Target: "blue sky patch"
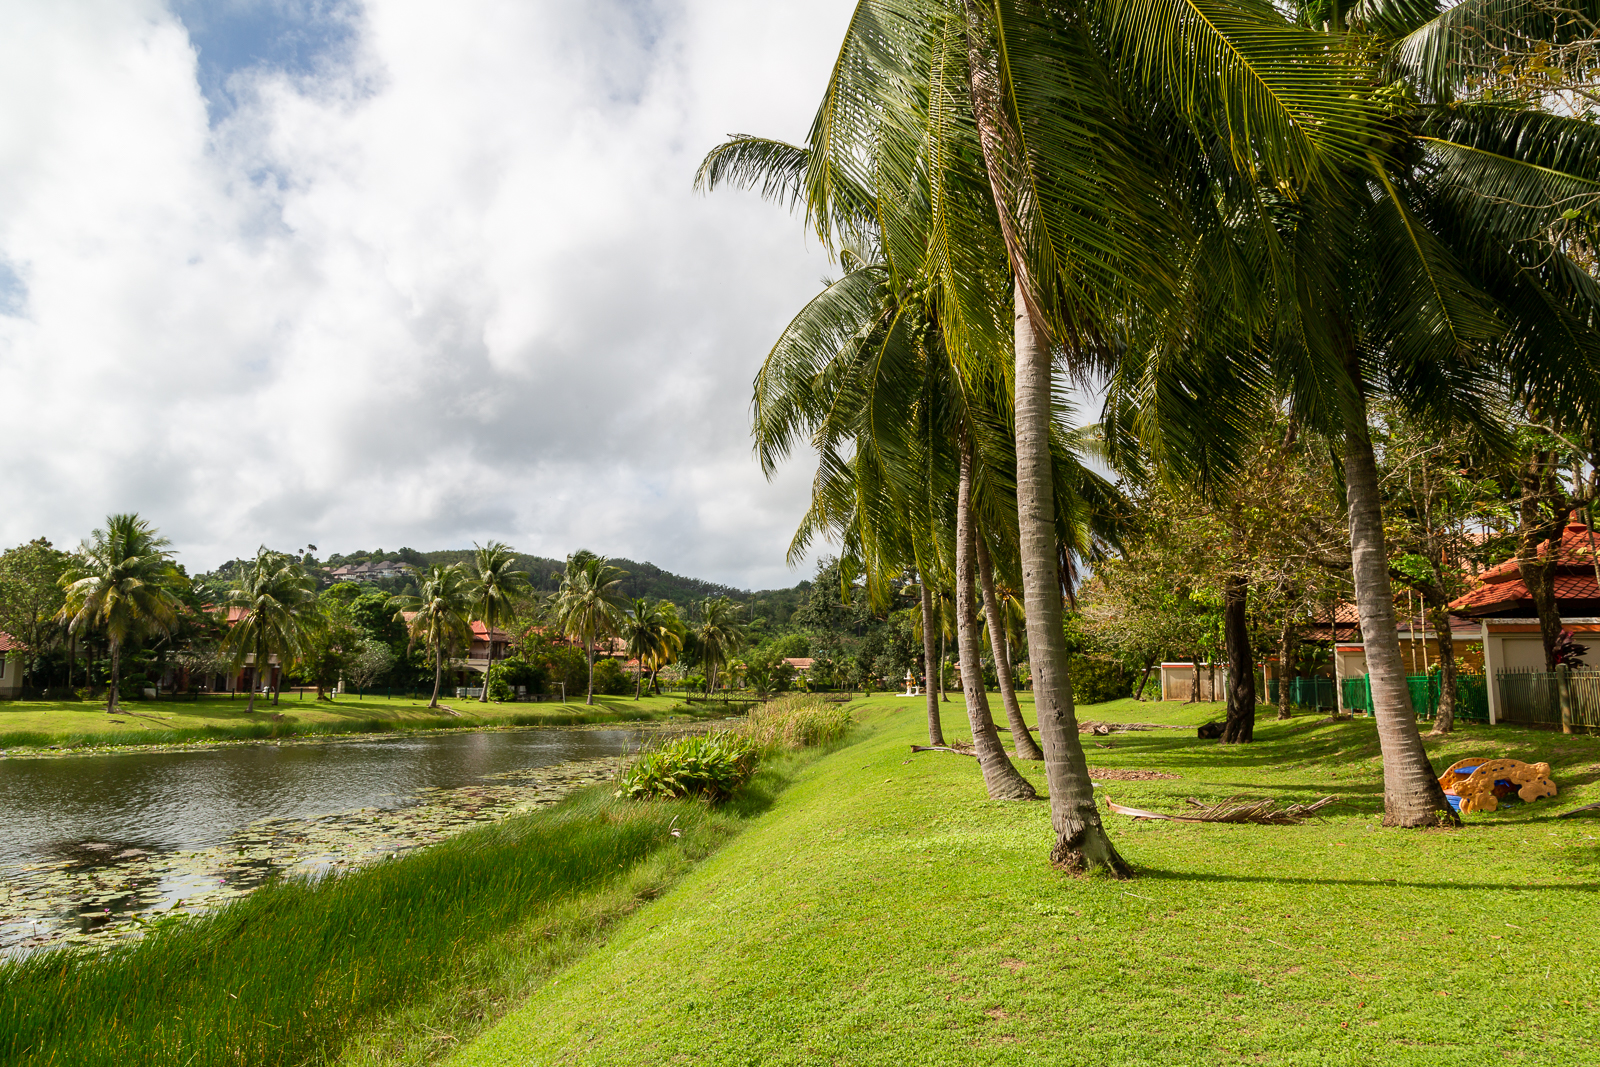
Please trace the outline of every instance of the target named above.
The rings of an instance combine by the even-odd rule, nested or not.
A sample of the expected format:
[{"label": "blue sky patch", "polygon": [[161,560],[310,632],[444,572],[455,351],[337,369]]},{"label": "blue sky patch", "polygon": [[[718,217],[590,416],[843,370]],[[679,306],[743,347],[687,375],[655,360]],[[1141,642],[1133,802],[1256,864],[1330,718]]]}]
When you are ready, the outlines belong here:
[{"label": "blue sky patch", "polygon": [[170,0],[172,8],[184,25],[198,53],[198,78],[213,124],[231,113],[238,103],[228,88],[229,79],[237,72],[262,67],[296,75],[310,75],[347,50],[355,38],[359,6],[357,0]]}]

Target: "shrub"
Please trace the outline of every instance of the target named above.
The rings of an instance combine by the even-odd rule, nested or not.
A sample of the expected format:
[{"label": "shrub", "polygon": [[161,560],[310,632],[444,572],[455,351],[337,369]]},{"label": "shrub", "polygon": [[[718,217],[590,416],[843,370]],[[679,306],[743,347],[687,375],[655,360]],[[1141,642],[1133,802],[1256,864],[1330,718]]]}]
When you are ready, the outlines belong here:
[{"label": "shrub", "polygon": [[759,746],[751,739],[732,731],[685,736],[642,755],[624,771],[616,796],[636,799],[692,797],[714,804],[730,798],[754,773],[761,757]]},{"label": "shrub", "polygon": [[1069,674],[1075,703],[1092,704],[1121,699],[1129,696],[1138,678],[1117,662],[1108,658],[1074,655],[1069,659]]},{"label": "shrub", "polygon": [[625,672],[616,659],[607,656],[597,659],[594,666],[594,693],[606,695],[631,695],[635,688],[636,680]]},{"label": "shrub", "polygon": [[502,678],[496,677],[490,679],[488,683],[488,698],[494,701],[510,701],[514,695],[513,688]]}]

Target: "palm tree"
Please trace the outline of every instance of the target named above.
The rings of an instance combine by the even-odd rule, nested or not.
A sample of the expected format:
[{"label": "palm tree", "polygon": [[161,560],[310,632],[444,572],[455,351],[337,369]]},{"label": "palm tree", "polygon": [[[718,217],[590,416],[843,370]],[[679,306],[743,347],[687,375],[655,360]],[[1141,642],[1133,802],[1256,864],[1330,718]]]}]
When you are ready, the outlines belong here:
[{"label": "palm tree", "polygon": [[636,701],[642,696],[644,671],[647,664],[659,664],[681,647],[681,638],[678,633],[676,614],[669,602],[637,598],[631,604],[622,621],[622,635],[626,641],[628,654],[637,660],[639,667],[636,689]]},{"label": "palm tree", "polygon": [[737,605],[726,596],[702,600],[698,605],[700,624],[696,631],[700,660],[708,669],[708,691],[714,693],[717,687],[717,672],[744,643],[744,631],[736,621]]},{"label": "palm tree", "polygon": [[244,567],[234,587],[223,595],[222,605],[239,611],[239,618],[231,624],[223,644],[237,668],[252,660],[255,669],[246,710],[251,713],[262,678],[270,679],[270,658],[276,653],[283,672],[301,652],[312,630],[320,623],[315,582],[295,557],[260,547],[254,560]]},{"label": "palm tree", "polygon": [[174,564],[169,540],[160,536],[154,527],[135,513],[109,515],[104,529],[97,529],[70,559],[58,583],[65,592],[65,603],[57,614],[74,637],[87,630],[103,631],[110,649],[111,671],[107,711],[116,714],[119,705],[120,655],[125,643],[152,631],[169,633],[178,625],[181,603],[176,594],[187,582]]},{"label": "palm tree", "polygon": [[490,541],[486,546],[475,546],[471,580],[473,600],[472,616],[487,627],[488,661],[480,702],[487,702],[489,673],[494,665],[494,635],[500,625],[517,621],[515,597],[531,588],[527,573],[513,569],[516,559],[514,551],[502,542]]},{"label": "palm tree", "polygon": [[551,606],[553,612],[564,633],[584,642],[589,677],[585,704],[593,705],[594,644],[600,636],[615,634],[626,600],[620,591],[621,580],[627,573],[611,565],[608,560],[586,550],[568,556],[566,570]]},{"label": "palm tree", "polygon": [[418,595],[391,597],[387,606],[396,610],[395,620],[406,623],[409,637],[408,651],[419,642],[434,654],[435,678],[429,708],[438,708],[444,660],[454,650],[471,644],[471,618],[478,588],[462,564],[434,564],[425,571],[411,568],[418,584]]}]

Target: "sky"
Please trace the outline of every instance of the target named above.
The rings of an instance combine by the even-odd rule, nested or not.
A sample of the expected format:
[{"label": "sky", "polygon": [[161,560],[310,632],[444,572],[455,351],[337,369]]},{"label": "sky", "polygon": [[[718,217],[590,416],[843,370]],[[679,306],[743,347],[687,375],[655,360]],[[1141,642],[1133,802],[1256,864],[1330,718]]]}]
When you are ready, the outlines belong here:
[{"label": "sky", "polygon": [[819,287],[831,266],[799,219],[747,192],[693,193],[698,160],[731,132],[803,140],[850,12],[849,0],[451,0],[10,0],[0,14],[0,168],[0,547],[42,536],[70,548],[111,513],[137,510],[170,537],[192,573],[267,545],[279,549],[463,548],[492,538],[557,559],[581,547],[748,589],[790,585],[809,574],[783,561],[812,473],[801,460],[768,483],[752,456],[748,428],[751,377],[784,324]]}]

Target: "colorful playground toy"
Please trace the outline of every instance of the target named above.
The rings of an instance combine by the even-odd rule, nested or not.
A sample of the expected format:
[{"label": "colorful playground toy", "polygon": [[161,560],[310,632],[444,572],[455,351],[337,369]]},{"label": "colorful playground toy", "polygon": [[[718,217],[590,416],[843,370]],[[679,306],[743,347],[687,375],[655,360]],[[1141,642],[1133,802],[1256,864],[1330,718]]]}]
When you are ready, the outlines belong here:
[{"label": "colorful playground toy", "polygon": [[1459,761],[1446,770],[1438,780],[1452,807],[1462,814],[1478,811],[1493,812],[1499,807],[1500,799],[1515,794],[1524,802],[1557,795],[1557,789],[1551,777],[1549,763],[1528,764],[1520,760],[1470,758]]}]

